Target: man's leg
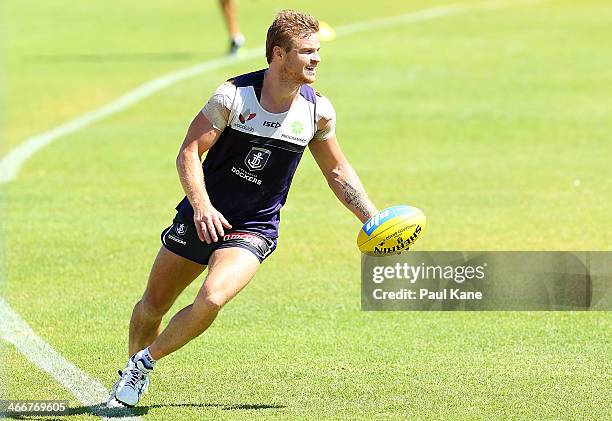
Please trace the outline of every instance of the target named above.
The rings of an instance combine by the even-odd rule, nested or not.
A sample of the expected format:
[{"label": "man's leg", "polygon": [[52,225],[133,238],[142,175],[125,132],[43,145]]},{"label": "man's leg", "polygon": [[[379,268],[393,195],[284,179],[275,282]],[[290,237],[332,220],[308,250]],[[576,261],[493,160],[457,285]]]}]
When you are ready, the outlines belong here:
[{"label": "man's leg", "polygon": [[234,0],[219,0],[219,1],[223,14],[229,33],[232,38],[240,33],[238,21],[236,15],[236,6]]},{"label": "man's leg", "polygon": [[151,270],[147,286],[142,298],[133,309],[129,332],[129,357],[149,345],[159,336],[162,318],[173,304],[180,293],[195,279],[202,273],[206,266],[194,262],[172,253],[162,246],[159,251]]},{"label": "man's leg", "polygon": [[207,277],[193,303],[180,311],[171,319],[168,325],[149,347],[149,353],[153,359],[157,360],[177,350],[201,334],[212,324],[220,309],[248,284],[259,268],[259,261],[255,255],[246,249],[237,247],[216,249],[210,258]]},{"label": "man's leg", "polygon": [[230,54],[236,54],[245,42],[245,38],[241,32],[239,27],[236,10],[236,5],[234,0],[219,0],[219,1],[231,40],[230,49]]}]

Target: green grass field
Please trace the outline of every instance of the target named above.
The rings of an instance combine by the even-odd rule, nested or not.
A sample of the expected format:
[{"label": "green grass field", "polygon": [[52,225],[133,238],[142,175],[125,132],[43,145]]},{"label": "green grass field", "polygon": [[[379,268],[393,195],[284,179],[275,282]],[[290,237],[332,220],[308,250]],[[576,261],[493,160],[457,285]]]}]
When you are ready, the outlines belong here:
[{"label": "green grass field", "polygon": [[[324,44],[316,88],[333,100],[338,116],[337,137],[378,207],[407,203],[423,208],[428,217],[427,229],[416,250],[612,250],[612,100],[612,8],[608,1],[564,1],[465,11],[455,15],[349,35]],[[354,242],[360,223],[335,200],[309,153],[305,154],[283,211],[279,247],[245,290],[227,306],[209,331],[158,365],[148,394],[134,413],[150,420],[235,419],[612,419],[612,315],[608,312],[360,312],[360,257]],[[125,111],[61,139],[31,157],[14,181],[2,186],[4,298],[53,348],[90,376],[110,387],[127,356],[127,328],[133,305],[141,296],[163,227],[169,225],[182,194],[173,161],[188,124],[217,85],[230,76],[265,67],[264,58],[240,62],[173,85]],[[1,3],[4,97],[1,157],[28,138],[99,107],[149,79],[225,54],[226,34],[216,2],[53,1],[45,2],[7,0]],[[309,12],[336,27],[448,4],[441,1],[299,1],[286,4]],[[12,347],[2,342],[5,399],[68,399],[72,407],[83,407],[71,394]],[[239,1],[239,12],[249,48],[264,44],[265,31],[279,6],[271,0]],[[171,312],[190,304],[202,281],[190,285]],[[73,411],[70,420],[99,418],[84,409]]]}]

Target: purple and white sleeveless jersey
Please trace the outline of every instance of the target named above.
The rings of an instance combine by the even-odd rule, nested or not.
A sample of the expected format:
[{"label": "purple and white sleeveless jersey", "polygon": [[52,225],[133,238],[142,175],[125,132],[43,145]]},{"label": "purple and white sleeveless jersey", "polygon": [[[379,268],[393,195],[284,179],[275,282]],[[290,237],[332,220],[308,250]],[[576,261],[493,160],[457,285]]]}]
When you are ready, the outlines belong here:
[{"label": "purple and white sleeveless jersey", "polygon": [[[291,182],[305,148],[317,132],[317,94],[308,84],[301,87],[299,96],[287,112],[278,114],[270,113],[261,107],[259,100],[265,69],[233,78],[236,89],[235,96],[231,104],[228,121],[219,138],[208,152],[202,165],[207,191],[213,206],[225,216],[235,230],[244,229],[258,233],[270,238],[277,238],[280,219],[280,209],[285,203]],[[186,196],[175,209],[185,217],[193,218],[193,209]]]}]

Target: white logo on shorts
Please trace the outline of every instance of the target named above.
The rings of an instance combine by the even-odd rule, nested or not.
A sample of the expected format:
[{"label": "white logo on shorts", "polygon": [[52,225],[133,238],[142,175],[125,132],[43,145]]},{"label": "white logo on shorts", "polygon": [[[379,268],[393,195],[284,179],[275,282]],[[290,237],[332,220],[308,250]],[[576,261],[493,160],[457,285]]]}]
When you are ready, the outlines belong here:
[{"label": "white logo on shorts", "polygon": [[177,226],[176,227],[176,233],[181,236],[182,236],[186,233],[187,227],[185,224],[182,223]]}]

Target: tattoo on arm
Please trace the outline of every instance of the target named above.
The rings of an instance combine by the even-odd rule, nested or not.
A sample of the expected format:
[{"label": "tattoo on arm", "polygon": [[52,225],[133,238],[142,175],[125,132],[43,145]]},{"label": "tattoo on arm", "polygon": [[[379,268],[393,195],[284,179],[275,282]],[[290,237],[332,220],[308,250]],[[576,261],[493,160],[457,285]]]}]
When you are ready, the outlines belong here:
[{"label": "tattoo on arm", "polygon": [[344,193],[345,202],[348,204],[352,204],[357,210],[365,216],[370,217],[371,215],[368,209],[367,201],[363,193],[358,190],[346,180],[339,180],[342,190]]}]

